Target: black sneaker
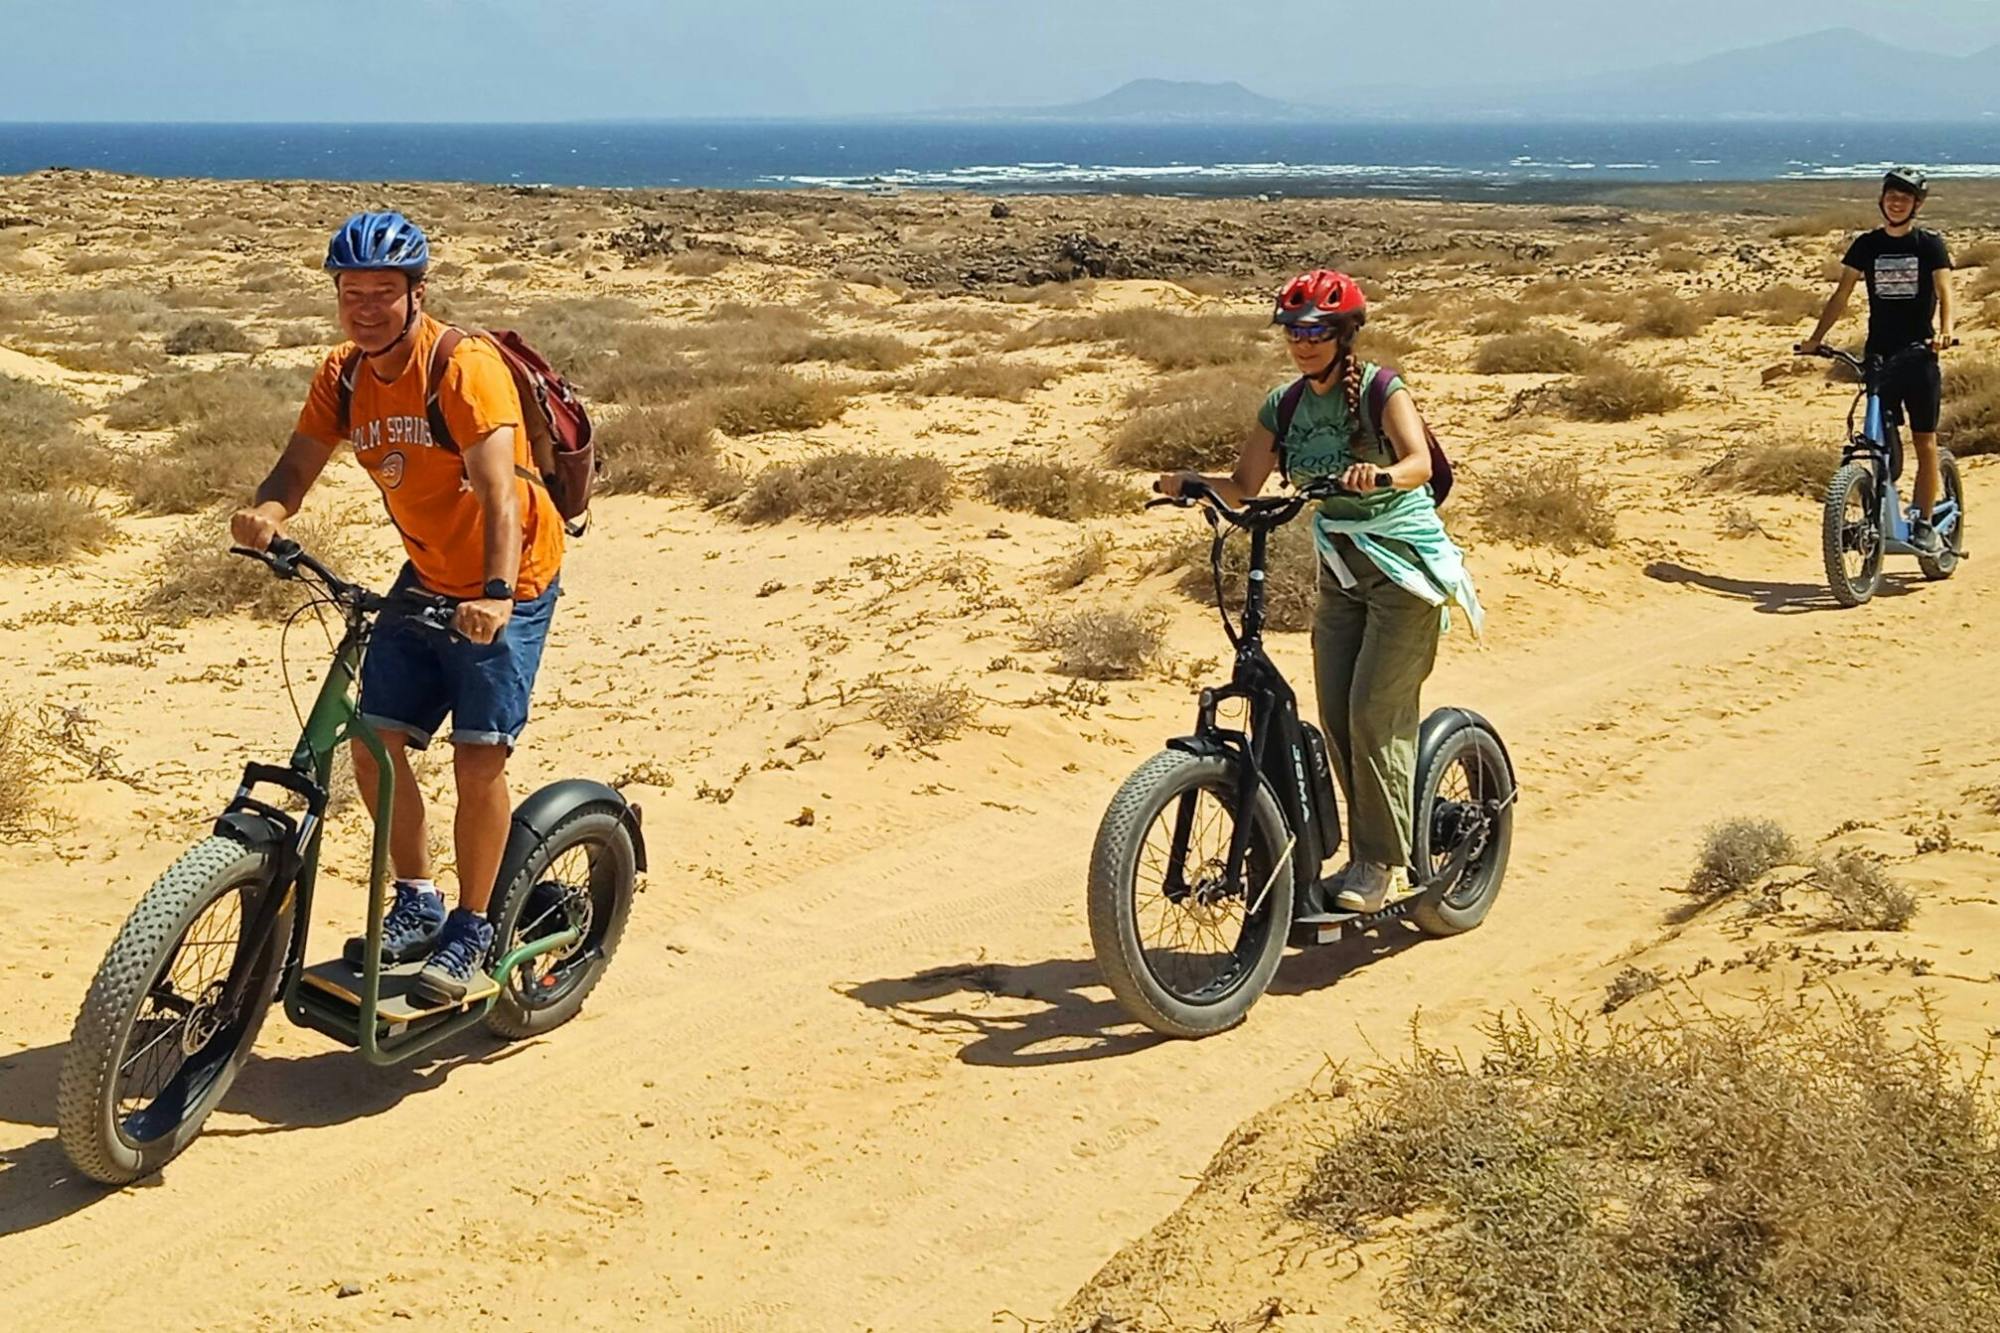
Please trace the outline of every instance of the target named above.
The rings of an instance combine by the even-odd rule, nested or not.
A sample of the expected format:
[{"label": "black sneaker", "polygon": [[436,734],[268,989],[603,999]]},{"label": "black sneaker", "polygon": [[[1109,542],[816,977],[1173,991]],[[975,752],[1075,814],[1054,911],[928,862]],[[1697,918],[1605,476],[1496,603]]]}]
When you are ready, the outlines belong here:
[{"label": "black sneaker", "polygon": [[482,977],[481,968],[494,939],[494,928],[484,917],[461,907],[452,911],[446,920],[435,950],[415,980],[414,989],[420,995],[438,1002],[454,1002],[464,1000],[475,980]]},{"label": "black sneaker", "polygon": [[1910,545],[1923,555],[1935,557],[1943,552],[1942,542],[1931,523],[1918,519],[1911,522]]},{"label": "black sneaker", "polygon": [[[434,891],[426,891],[401,882],[395,885],[394,900],[385,918],[383,940],[383,961],[385,966],[407,963],[425,957],[433,949],[445,921],[445,910],[442,895]],[[343,958],[358,969],[365,965],[367,941],[365,935],[348,938],[343,949]]]}]

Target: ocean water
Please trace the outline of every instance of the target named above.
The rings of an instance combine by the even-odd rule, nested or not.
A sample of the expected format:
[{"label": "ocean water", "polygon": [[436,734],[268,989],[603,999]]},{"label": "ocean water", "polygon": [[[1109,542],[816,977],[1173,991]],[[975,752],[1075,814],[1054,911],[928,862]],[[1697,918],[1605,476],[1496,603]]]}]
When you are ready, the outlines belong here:
[{"label": "ocean water", "polygon": [[0,175],[66,165],[151,175],[254,179],[415,180],[626,187],[952,189],[986,192],[1117,192],[1193,194],[1338,194],[1375,192],[1440,197],[1552,194],[1623,182],[1749,181],[1869,176],[1891,162],[1927,165],[1937,176],[2000,176],[2000,123],[1871,125],[1756,121],[1514,124],[1160,124],[879,120],[443,125],[0,124]]}]

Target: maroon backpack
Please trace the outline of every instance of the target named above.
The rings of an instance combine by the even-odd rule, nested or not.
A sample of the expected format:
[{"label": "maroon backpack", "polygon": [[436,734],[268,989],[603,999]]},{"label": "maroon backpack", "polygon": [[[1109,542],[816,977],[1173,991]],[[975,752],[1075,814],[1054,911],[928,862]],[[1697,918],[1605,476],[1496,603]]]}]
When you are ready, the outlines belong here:
[{"label": "maroon backpack", "polygon": [[[1380,442],[1384,441],[1380,425],[1397,373],[1392,367],[1378,366],[1366,389],[1363,426]],[[1426,419],[1423,423],[1431,461],[1431,478],[1428,484],[1435,505],[1442,506],[1452,489],[1454,478],[1452,465],[1435,433]],[[1284,471],[1284,441],[1310,382],[1302,377],[1287,389],[1279,401],[1274,441],[1280,460],[1280,472]]]},{"label": "maroon backpack", "polygon": [[[547,490],[571,537],[582,536],[597,468],[592,439],[592,426],[583,405],[565,379],[514,330],[494,330],[472,333],[448,326],[436,342],[427,375],[426,415],[434,444],[456,453],[461,451],[452,438],[438,399],[439,387],[451,357],[465,336],[482,337],[495,348],[509,369],[521,399],[535,470],[515,468],[520,477]],[[356,348],[341,366],[338,395],[338,419],[341,436],[348,434],[355,378],[364,357]]]}]

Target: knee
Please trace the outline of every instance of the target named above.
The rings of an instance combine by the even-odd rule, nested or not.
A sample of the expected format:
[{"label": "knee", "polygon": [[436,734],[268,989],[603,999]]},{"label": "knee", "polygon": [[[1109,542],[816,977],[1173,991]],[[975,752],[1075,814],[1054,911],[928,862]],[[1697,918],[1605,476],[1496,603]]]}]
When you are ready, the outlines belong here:
[{"label": "knee", "polygon": [[455,778],[460,785],[488,785],[502,779],[509,754],[505,745],[459,744],[454,746],[453,762]]}]

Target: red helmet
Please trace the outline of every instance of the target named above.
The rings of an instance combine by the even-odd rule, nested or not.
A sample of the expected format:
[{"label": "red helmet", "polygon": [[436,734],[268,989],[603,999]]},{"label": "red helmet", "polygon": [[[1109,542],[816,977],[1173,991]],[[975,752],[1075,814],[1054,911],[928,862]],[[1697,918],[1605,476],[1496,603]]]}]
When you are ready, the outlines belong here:
[{"label": "red helmet", "polygon": [[1366,320],[1367,302],[1359,284],[1354,278],[1337,271],[1319,269],[1293,277],[1281,290],[1276,298],[1272,323],[1287,325],[1314,325],[1350,321],[1357,327]]}]

